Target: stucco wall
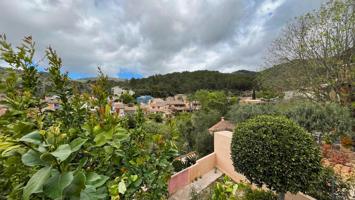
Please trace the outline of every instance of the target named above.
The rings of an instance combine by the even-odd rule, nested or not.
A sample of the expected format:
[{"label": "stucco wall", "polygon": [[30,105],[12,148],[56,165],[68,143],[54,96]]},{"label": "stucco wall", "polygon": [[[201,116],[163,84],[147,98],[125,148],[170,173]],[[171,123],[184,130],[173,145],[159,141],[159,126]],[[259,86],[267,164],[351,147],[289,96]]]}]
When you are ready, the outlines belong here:
[{"label": "stucco wall", "polygon": [[178,190],[181,189],[195,180],[195,178],[200,178],[198,177],[202,176],[211,170],[216,166],[216,158],[215,153],[212,153],[208,155],[196,161],[197,162],[193,165],[173,175],[169,181],[168,186],[169,195],[170,194],[172,194]]},{"label": "stucco wall", "polygon": [[178,190],[181,189],[190,183],[189,180],[189,168],[187,168],[177,173],[172,176],[171,177],[168,184],[168,188],[169,194],[172,194]]},{"label": "stucco wall", "polygon": [[232,160],[231,159],[231,148],[230,148],[232,136],[232,132],[226,131],[223,131],[219,132],[215,132],[214,135],[214,151],[216,155],[216,165],[218,169],[227,175],[235,181],[237,182],[246,181],[246,178],[242,175],[238,173],[235,172]]},{"label": "stucco wall", "polygon": [[214,169],[216,161],[216,157],[215,153],[212,153],[208,155],[198,160],[197,160],[196,164],[190,167],[189,174],[189,181],[191,182],[197,178],[204,175],[205,174],[211,170]]}]

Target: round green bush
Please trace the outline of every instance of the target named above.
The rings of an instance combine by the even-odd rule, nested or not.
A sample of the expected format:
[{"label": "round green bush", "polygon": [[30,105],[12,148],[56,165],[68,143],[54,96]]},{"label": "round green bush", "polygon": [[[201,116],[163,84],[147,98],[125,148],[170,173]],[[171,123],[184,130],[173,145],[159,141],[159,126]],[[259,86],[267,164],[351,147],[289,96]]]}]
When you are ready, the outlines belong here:
[{"label": "round green bush", "polygon": [[233,135],[231,147],[232,151],[231,156],[235,170],[240,173],[244,174],[252,183],[259,185],[264,185],[272,190],[282,194],[288,191],[294,193],[306,191],[310,184],[318,178],[321,167],[320,162],[321,158],[319,148],[316,144],[311,135],[298,125],[292,121],[284,117],[276,116],[261,115],[254,118],[250,119],[245,122],[238,125]]}]

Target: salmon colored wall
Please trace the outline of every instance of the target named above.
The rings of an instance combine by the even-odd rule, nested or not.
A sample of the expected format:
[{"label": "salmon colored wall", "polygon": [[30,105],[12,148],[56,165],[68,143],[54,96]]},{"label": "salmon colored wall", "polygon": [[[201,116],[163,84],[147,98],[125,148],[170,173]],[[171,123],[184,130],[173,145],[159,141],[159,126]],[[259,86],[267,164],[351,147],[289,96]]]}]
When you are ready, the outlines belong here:
[{"label": "salmon colored wall", "polygon": [[220,132],[215,132],[214,135],[214,151],[216,155],[216,165],[218,169],[227,175],[236,182],[247,181],[247,180],[244,176],[240,174],[235,172],[232,160],[231,159],[231,148],[230,148],[232,136],[232,132],[228,131],[222,131]]},{"label": "salmon colored wall", "polygon": [[178,190],[182,188],[190,183],[189,180],[189,168],[184,169],[184,170],[177,173],[172,176],[171,177],[168,184],[168,188],[169,194],[172,194]]},{"label": "salmon colored wall", "polygon": [[170,194],[172,194],[178,190],[181,189],[195,180],[195,178],[200,178],[198,177],[202,176],[211,170],[214,169],[215,165],[215,153],[212,153],[208,155],[196,161],[197,162],[193,165],[173,175],[169,181],[168,186],[169,195]]},{"label": "salmon colored wall", "polygon": [[213,169],[215,169],[214,168],[216,164],[216,157],[215,153],[212,153],[208,155],[198,160],[197,160],[196,164],[190,167],[189,174],[189,181],[192,182],[193,182],[195,178],[200,178],[198,177],[202,176]]}]

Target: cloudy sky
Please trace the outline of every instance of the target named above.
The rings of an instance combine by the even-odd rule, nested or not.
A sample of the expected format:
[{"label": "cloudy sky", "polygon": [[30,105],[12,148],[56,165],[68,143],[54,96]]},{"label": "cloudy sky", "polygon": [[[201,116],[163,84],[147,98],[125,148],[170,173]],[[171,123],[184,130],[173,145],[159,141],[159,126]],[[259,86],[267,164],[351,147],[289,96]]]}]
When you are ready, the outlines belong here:
[{"label": "cloudy sky", "polygon": [[204,69],[230,72],[242,69],[253,70],[260,70],[263,66],[264,59],[267,48],[271,41],[278,36],[282,27],[295,17],[320,7],[324,0],[0,0],[0,33],[5,33],[10,41],[15,45],[25,36],[32,35],[37,45],[38,51],[37,58],[41,57],[46,46],[51,45],[63,59],[64,69],[70,72],[72,77],[80,77],[91,76],[96,73],[96,66],[102,66],[104,72],[113,77],[147,76],[154,74],[162,74],[177,71],[190,71]]}]

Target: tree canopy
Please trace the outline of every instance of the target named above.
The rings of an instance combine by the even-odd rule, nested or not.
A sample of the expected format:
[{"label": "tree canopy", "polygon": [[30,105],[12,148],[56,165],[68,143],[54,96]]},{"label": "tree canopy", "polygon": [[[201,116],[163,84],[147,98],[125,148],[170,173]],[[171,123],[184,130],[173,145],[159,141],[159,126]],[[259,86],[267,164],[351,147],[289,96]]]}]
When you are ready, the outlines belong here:
[{"label": "tree canopy", "polygon": [[236,171],[245,175],[248,180],[258,185],[265,185],[270,189],[282,194],[289,192],[296,193],[300,191],[302,192],[306,191],[313,181],[317,180],[321,168],[320,161],[321,157],[319,148],[315,143],[311,135],[295,123],[284,117],[262,115],[248,120],[245,122],[238,124],[233,135],[231,146],[231,157]]}]

